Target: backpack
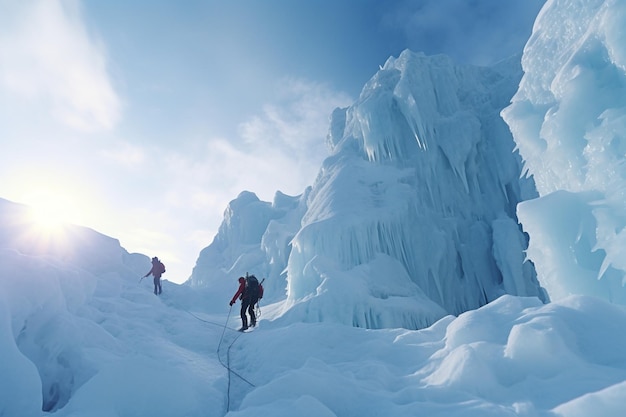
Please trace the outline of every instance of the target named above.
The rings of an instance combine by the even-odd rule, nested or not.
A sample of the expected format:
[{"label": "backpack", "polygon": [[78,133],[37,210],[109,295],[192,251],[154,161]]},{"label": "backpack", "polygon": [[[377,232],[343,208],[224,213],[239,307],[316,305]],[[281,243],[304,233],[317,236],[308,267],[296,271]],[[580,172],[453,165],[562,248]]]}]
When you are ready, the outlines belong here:
[{"label": "backpack", "polygon": [[257,278],[253,275],[248,275],[250,276],[246,276],[246,293],[252,296],[258,296],[259,290],[259,282]]},{"label": "backpack", "polygon": [[166,271],[165,267],[163,263],[159,261],[159,265],[161,270],[161,273],[165,273]]}]

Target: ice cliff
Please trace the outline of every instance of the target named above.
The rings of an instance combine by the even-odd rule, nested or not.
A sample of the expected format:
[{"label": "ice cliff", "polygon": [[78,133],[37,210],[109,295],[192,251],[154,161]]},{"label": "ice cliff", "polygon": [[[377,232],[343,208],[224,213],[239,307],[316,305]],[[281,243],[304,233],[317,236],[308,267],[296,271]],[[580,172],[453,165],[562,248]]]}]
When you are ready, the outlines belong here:
[{"label": "ice cliff", "polygon": [[[525,261],[527,242],[515,215],[518,202],[537,196],[531,179],[521,178],[522,165],[509,129],[498,113],[510,102],[522,75],[518,56],[489,69],[456,65],[448,58],[404,51],[398,58],[390,58],[366,85],[357,101],[350,108],[338,109],[332,115],[328,137],[331,155],[325,160],[311,189],[296,197],[282,196],[272,204],[261,202],[251,193],[243,193],[228,206],[223,224],[213,243],[202,252],[190,281],[194,286],[231,279],[251,269],[267,277],[277,289],[286,284],[287,295],[283,313],[307,321],[334,321],[372,328],[399,326],[411,328],[425,327],[446,314],[455,314],[484,305],[503,294],[537,296],[546,302],[547,296],[538,283],[532,263]],[[281,289],[274,299],[284,298],[285,292]]]},{"label": "ice cliff", "polygon": [[611,0],[595,0],[578,2],[548,1],[536,21],[533,33],[526,46],[522,62],[524,73],[519,90],[503,114],[513,133],[528,173],[534,177],[541,198],[520,204],[519,217],[530,236],[529,256],[536,265],[541,281],[554,300],[572,294],[589,294],[626,305],[626,263],[624,255],[626,248],[626,68],[626,2]]}]

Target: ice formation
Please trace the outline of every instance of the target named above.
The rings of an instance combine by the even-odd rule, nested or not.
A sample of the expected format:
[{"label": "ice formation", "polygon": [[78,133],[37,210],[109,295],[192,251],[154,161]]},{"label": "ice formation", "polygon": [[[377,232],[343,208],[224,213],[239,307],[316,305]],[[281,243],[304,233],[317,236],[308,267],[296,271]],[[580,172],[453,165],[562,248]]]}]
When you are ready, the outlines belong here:
[{"label": "ice formation", "polygon": [[[324,162],[311,192],[302,227],[294,239],[288,269],[290,303],[296,304],[312,295],[332,298],[331,305],[344,302],[346,296],[355,307],[350,321],[357,326],[378,327],[380,323],[408,327],[427,324],[440,314],[457,314],[483,305],[506,293],[548,299],[537,281],[532,265],[524,261],[525,239],[514,213],[518,202],[533,196],[534,188],[531,180],[520,178],[522,160],[513,152],[514,142],[498,112],[507,105],[522,73],[513,58],[492,68],[458,66],[445,56],[430,57],[405,50],[397,59],[391,58],[364,88],[358,101],[349,108],[335,110],[328,139],[334,153]],[[400,265],[383,274],[377,267],[368,278],[343,286],[341,291],[321,294],[325,281],[344,279],[337,275],[357,275],[364,265],[381,261],[381,256]],[[394,283],[395,297],[406,297],[431,315],[406,309],[403,314],[386,306],[385,297],[368,290],[372,281]],[[321,314],[310,302],[309,319]],[[363,308],[349,295],[361,292]]]},{"label": "ice formation", "polygon": [[365,87],[354,105],[333,112],[328,139],[332,154],[325,160],[311,189],[301,196],[268,204],[245,192],[229,205],[224,221],[213,243],[202,252],[191,279],[192,284],[219,286],[225,277],[233,279],[251,269],[268,276],[282,298],[286,284],[289,299],[284,311],[306,321],[336,321],[369,328],[402,326],[410,328],[424,327],[447,314],[455,314],[484,305],[503,294],[537,296],[546,302],[547,296],[536,280],[533,266],[524,259],[527,241],[515,217],[518,202],[536,196],[533,181],[520,177],[522,168],[510,132],[498,113],[508,104],[522,75],[517,57],[490,68],[458,66],[445,56],[430,57],[405,50],[397,59],[391,58]]},{"label": "ice formation", "polygon": [[[278,193],[271,204],[246,191],[230,203],[218,235],[200,256],[190,285],[165,285],[162,298],[152,295],[150,282],[137,283],[150,266],[148,256],[127,253],[116,240],[85,228],[69,226],[60,234],[47,234],[29,222],[24,207],[0,200],[0,415],[5,416],[216,416],[444,415],[449,416],[623,416],[626,391],[626,309],[610,301],[624,301],[624,174],[624,93],[626,5],[623,1],[547,1],[524,55],[525,76],[512,105],[504,111],[528,171],[537,181],[538,199],[530,178],[519,179],[520,163],[498,113],[518,77],[506,68],[479,69],[453,66],[447,59],[406,52],[391,61],[370,81],[356,105],[334,112],[329,139],[334,153],[325,161],[315,185],[296,198]],[[235,277],[247,270],[267,277],[268,297],[284,301],[265,307],[259,331],[247,336],[225,327],[238,319],[226,314],[226,292],[235,291]],[[553,302],[546,303],[531,266],[523,257],[527,241],[514,217],[517,200],[518,214],[530,236],[529,254]],[[419,327],[443,314],[483,303],[502,293],[534,295],[530,297],[503,296],[481,308],[442,318],[430,327],[415,331],[397,327]],[[231,365],[255,385],[246,384],[221,367],[219,345],[226,334]],[[373,331],[357,327],[395,327]]]},{"label": "ice formation", "polygon": [[244,191],[235,199],[230,202],[224,214],[224,219],[212,243],[201,251],[188,283],[196,288],[211,287],[210,303],[222,308],[237,289],[237,278],[247,273],[256,275],[260,279],[266,279],[263,284],[266,291],[264,302],[276,301],[285,298],[286,274],[285,270],[291,249],[291,240],[300,228],[300,223],[306,207],[307,189],[301,196],[289,196],[277,191],[272,203],[262,201],[252,192]]},{"label": "ice formation", "polygon": [[526,46],[522,62],[525,74],[510,106],[502,112],[511,129],[528,173],[534,177],[541,198],[522,203],[519,208],[519,217],[530,237],[528,256],[535,264],[542,283],[553,299],[573,294],[588,294],[602,297],[613,302],[626,303],[626,262],[624,256],[626,244],[626,64],[626,5],[623,1],[600,0],[581,2],[548,1],[537,19],[532,36]]}]

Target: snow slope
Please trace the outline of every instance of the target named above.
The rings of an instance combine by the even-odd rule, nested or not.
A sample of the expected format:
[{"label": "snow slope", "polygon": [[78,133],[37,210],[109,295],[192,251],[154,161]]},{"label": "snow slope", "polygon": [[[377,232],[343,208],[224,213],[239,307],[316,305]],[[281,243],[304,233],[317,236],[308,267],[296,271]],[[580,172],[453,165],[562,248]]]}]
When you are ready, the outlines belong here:
[{"label": "snow slope", "polygon": [[[99,272],[86,257],[62,260],[49,254],[60,247],[26,255],[15,247],[16,239],[7,239],[7,216],[0,219],[3,243],[0,253],[0,356],[0,416],[7,417],[126,417],[144,415],[155,417],[258,416],[471,416],[621,416],[626,410],[622,400],[626,390],[626,337],[621,330],[626,326],[626,309],[595,298],[578,295],[547,304],[534,297],[504,296],[479,309],[443,319],[420,331],[397,328],[372,330],[326,322],[288,322],[280,304],[262,307],[259,329],[244,334],[232,330],[239,325],[236,308],[216,314],[206,299],[211,290],[164,282],[163,295],[154,296],[151,283],[137,279],[150,267],[148,256],[130,255],[113,240],[83,228],[81,243],[96,253],[117,253],[118,260]],[[0,200],[0,209],[5,213],[20,207]],[[32,227],[25,223],[20,226],[10,225],[13,232]]]}]

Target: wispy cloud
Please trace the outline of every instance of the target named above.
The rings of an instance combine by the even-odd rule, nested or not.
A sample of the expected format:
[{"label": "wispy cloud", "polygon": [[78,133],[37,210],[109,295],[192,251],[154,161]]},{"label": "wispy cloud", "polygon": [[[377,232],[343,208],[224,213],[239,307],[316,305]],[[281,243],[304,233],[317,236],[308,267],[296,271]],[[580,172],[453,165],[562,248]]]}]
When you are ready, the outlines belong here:
[{"label": "wispy cloud", "polygon": [[[282,185],[292,190],[296,188],[303,192],[304,187],[311,184],[322,161],[328,154],[325,139],[329,126],[331,113],[337,107],[349,106],[354,100],[346,94],[335,91],[323,84],[300,79],[285,79],[281,85],[276,101],[265,105],[262,113],[240,125],[240,134],[243,139],[242,152],[247,154],[270,182],[278,186]],[[254,182],[254,177],[248,179]]]},{"label": "wispy cloud", "polygon": [[87,131],[113,128],[121,118],[121,101],[114,89],[106,68],[106,57],[103,45],[89,34],[81,16],[80,3],[72,0],[42,0],[19,2],[1,0],[0,5],[0,85],[10,92],[30,100],[44,101],[56,118],[70,127]]},{"label": "wispy cloud", "polygon": [[[240,125],[238,138],[204,137],[192,152],[170,151],[159,155],[151,154],[145,157],[156,165],[161,172],[159,187],[167,192],[160,197],[158,207],[176,213],[177,229],[189,242],[178,242],[178,246],[186,244],[194,247],[187,252],[194,254],[210,242],[210,238],[216,232],[227,204],[245,190],[255,192],[262,200],[271,201],[277,190],[293,196],[299,194],[314,181],[323,160],[327,156],[326,137],[330,122],[329,117],[335,108],[349,105],[354,101],[347,94],[334,91],[324,84],[294,79],[284,81],[276,99],[265,105],[260,113]],[[160,223],[160,227],[166,227],[165,223]],[[162,242],[164,248],[169,242]]]},{"label": "wispy cloud", "polygon": [[102,155],[105,159],[111,160],[120,165],[126,168],[140,167],[146,160],[146,151],[145,149],[126,142],[117,142],[119,143],[114,143],[112,147],[101,151]]},{"label": "wispy cloud", "polygon": [[[205,217],[210,212],[220,217],[228,202],[245,190],[254,192],[262,199],[270,202],[277,190],[292,195],[300,194],[314,181],[323,160],[328,154],[326,139],[332,111],[336,108],[350,105],[354,100],[343,92],[334,91],[325,84],[302,80],[291,79],[283,81],[275,99],[263,107],[261,112],[240,124],[238,137],[200,137],[192,151],[187,148],[160,153],[148,151],[143,160],[151,161],[163,171],[163,188],[170,190],[166,199],[169,206],[181,210],[202,211]],[[135,154],[130,148],[112,156],[125,158]]]}]

